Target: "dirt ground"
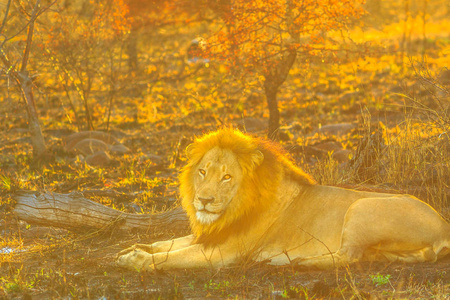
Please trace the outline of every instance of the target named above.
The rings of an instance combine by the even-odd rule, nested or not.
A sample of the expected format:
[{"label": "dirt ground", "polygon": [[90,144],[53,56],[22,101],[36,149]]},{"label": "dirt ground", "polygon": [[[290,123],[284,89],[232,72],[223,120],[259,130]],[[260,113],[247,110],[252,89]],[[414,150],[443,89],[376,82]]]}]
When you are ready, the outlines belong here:
[{"label": "dirt ground", "polygon": [[16,279],[15,286],[11,285],[8,294],[0,295],[0,299],[200,299],[204,298],[275,299],[291,298],[306,299],[405,299],[447,299],[450,294],[450,256],[436,263],[427,263],[410,265],[398,264],[368,263],[352,265],[347,268],[326,271],[296,270],[289,267],[277,267],[259,264],[217,269],[140,272],[119,269],[113,262],[117,252],[132,244],[167,238],[171,236],[132,235],[102,232],[91,235],[71,233],[65,230],[34,226],[27,230],[25,224],[11,216],[3,215],[2,232],[19,231],[23,241],[23,247],[32,250],[16,255],[13,261],[1,263],[1,274],[3,278],[11,277]]},{"label": "dirt ground", "polygon": [[[119,122],[109,133],[130,150],[124,153],[117,151],[88,162],[88,155],[67,148],[67,138],[73,131],[65,129],[49,129],[44,132],[51,154],[50,161],[40,167],[31,162],[31,148],[24,118],[16,117],[8,121],[11,127],[0,134],[3,141],[0,148],[0,264],[0,299],[202,299],[207,297],[219,299],[279,299],[288,298],[311,299],[450,299],[450,256],[438,262],[409,265],[374,263],[366,263],[329,271],[296,270],[289,267],[275,267],[262,264],[244,265],[220,269],[139,272],[120,269],[114,263],[116,253],[136,243],[148,243],[188,234],[188,228],[183,232],[160,232],[148,234],[110,231],[71,232],[64,229],[39,226],[19,220],[14,214],[14,192],[21,189],[61,193],[80,192],[93,201],[131,213],[152,213],[166,211],[179,204],[178,171],[187,162],[183,151],[195,136],[224,125],[237,127],[260,136],[266,135],[267,115],[263,114],[264,101],[249,98],[244,104],[255,109],[255,113],[246,119],[231,111],[241,102],[231,99],[215,111],[207,109],[191,113],[182,118],[166,118],[153,122]],[[420,114],[413,115],[411,107],[402,106],[400,97],[390,96],[375,102],[360,93],[330,93],[328,86],[299,101],[286,97],[280,99],[282,123],[279,140],[295,162],[323,184],[398,193],[410,193],[428,202],[449,221],[450,217],[449,194],[449,143],[444,134],[433,132]],[[99,190],[118,192],[128,197],[88,196]],[[380,88],[380,95],[388,94],[393,85]],[[127,107],[124,112],[133,113]]]},{"label": "dirt ground", "polygon": [[[189,227],[182,231],[122,232],[115,228],[70,231],[59,227],[44,226],[18,218],[14,195],[20,190],[54,193],[80,193],[90,200],[127,213],[146,214],[165,212],[180,205],[178,182],[179,171],[186,162],[185,148],[196,136],[221,127],[231,127],[263,137],[267,136],[269,113],[264,86],[269,78],[261,73],[223,65],[220,58],[194,63],[186,60],[192,39],[210,34],[214,27],[222,25],[206,15],[208,24],[192,20],[173,25],[151,24],[136,37],[130,32],[130,47],[122,35],[115,41],[99,36],[91,42],[92,19],[69,1],[58,1],[65,7],[74,9],[61,24],[81,23],[73,30],[56,25],[64,11],[49,9],[48,20],[41,13],[26,15],[27,1],[17,1],[10,29],[4,30],[4,49],[10,60],[0,72],[0,299],[253,299],[450,299],[450,255],[435,263],[410,264],[363,263],[328,271],[306,270],[247,263],[217,270],[213,269],[140,272],[121,269],[115,265],[116,253],[136,243],[149,243],[189,234]],[[429,203],[450,223],[450,43],[447,1],[392,1],[366,1],[386,8],[382,16],[367,15],[367,26],[319,34],[331,38],[330,50],[320,54],[298,53],[297,60],[277,94],[280,117],[279,142],[295,162],[321,184],[382,192],[411,194]],[[25,50],[32,49],[27,69],[33,79],[33,93],[48,152],[33,158],[27,108],[13,71],[20,63],[23,70],[28,54]],[[68,139],[72,134],[90,129],[100,132],[96,138]],[[30,30],[5,37],[19,28],[33,28],[34,16],[38,16],[32,47]],[[70,33],[62,40],[56,37],[64,30]],[[140,64],[130,68],[135,54]],[[82,1],[93,4],[103,1]]]},{"label": "dirt ground", "polygon": [[[143,272],[130,271],[118,268],[114,262],[117,252],[135,243],[149,243],[187,234],[188,228],[183,232],[159,232],[155,234],[139,234],[105,231],[80,232],[76,233],[61,229],[31,225],[17,219],[13,213],[14,201],[4,201],[0,209],[0,230],[3,236],[3,243],[0,248],[2,257],[0,273],[4,289],[0,294],[0,299],[200,299],[204,298],[267,299],[297,298],[302,299],[432,299],[447,299],[450,295],[450,256],[438,262],[409,265],[374,263],[365,263],[329,271],[297,270],[289,266],[277,267],[261,264],[243,265],[215,270],[211,269]],[[152,188],[153,199],[161,201],[151,207],[157,211],[168,209],[176,203],[177,194],[175,169],[162,166],[158,172],[165,180]],[[136,212],[136,205],[141,211],[149,213],[150,207],[138,201],[128,203],[100,198],[98,202]],[[58,192],[66,192],[70,189],[93,189],[98,183],[85,183],[89,175],[75,185],[69,181],[59,183]],[[322,155],[316,149],[307,148],[308,156]],[[133,182],[133,190],[142,189],[138,182]],[[142,137],[134,136],[135,144],[142,143]],[[3,199],[10,199],[11,194],[2,193]],[[176,133],[169,137],[174,142]],[[159,132],[154,138],[167,133]],[[174,162],[181,165],[185,162]]]}]

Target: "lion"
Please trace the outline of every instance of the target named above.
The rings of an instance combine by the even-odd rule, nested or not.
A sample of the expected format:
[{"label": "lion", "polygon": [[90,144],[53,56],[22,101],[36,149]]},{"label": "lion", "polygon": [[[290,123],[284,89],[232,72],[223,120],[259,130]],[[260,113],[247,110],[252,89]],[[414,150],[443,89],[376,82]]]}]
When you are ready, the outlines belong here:
[{"label": "lion", "polygon": [[139,270],[220,267],[247,262],[264,262],[275,265],[291,264],[298,267],[326,269],[360,261],[394,261],[410,263],[434,261],[450,253],[450,225],[429,205],[412,196],[362,191],[318,185],[311,177],[295,165],[275,143],[247,135],[232,129],[222,129],[196,139],[187,149],[188,162],[180,174],[180,191],[183,207],[189,217],[192,234],[185,237],[145,245],[139,244],[119,252],[117,260],[119,266]]}]

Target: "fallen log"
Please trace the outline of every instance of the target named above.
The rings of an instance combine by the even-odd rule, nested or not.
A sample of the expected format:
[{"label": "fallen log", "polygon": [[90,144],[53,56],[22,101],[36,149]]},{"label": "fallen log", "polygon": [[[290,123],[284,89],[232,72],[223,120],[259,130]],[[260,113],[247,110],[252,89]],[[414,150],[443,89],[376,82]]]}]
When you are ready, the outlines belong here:
[{"label": "fallen log", "polygon": [[78,192],[73,192],[68,194],[48,193],[41,193],[33,191],[21,191],[14,193],[13,198],[16,202],[13,212],[20,219],[32,224],[62,228],[77,232],[82,231],[96,229],[98,230],[110,228],[117,231],[140,232],[176,231],[188,229],[188,220],[187,216],[180,206],[170,211],[157,214],[134,214],[122,212],[84,198],[82,194]]}]

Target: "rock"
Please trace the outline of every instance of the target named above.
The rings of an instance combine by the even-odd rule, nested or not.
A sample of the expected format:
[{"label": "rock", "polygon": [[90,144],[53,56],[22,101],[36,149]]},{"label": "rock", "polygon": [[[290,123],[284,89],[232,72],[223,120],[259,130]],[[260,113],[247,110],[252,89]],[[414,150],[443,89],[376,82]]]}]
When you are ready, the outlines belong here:
[{"label": "rock", "polygon": [[119,130],[114,130],[112,129],[108,131],[108,135],[109,134],[113,136],[118,139],[122,139],[128,137],[129,137],[129,133],[128,135],[126,132]]},{"label": "rock", "polygon": [[334,141],[324,141],[326,142],[319,143],[311,146],[307,146],[304,148],[304,152],[307,156],[311,156],[320,159],[324,159],[330,156],[331,152],[331,157],[335,160],[340,163],[348,162],[350,160],[350,156],[353,152],[351,150],[343,149],[342,144],[338,142]]},{"label": "rock", "polygon": [[98,151],[94,153],[87,156],[85,160],[88,165],[98,167],[103,167],[107,165],[111,162],[111,159],[108,153],[104,151]]},{"label": "rock", "polygon": [[353,152],[347,149],[342,149],[335,152],[333,152],[332,156],[337,162],[342,163],[350,161],[350,156],[352,153]]},{"label": "rock", "polygon": [[319,149],[312,146],[306,146],[304,149],[304,153],[306,157],[313,157],[319,159],[323,159],[327,157],[328,153],[326,150]]},{"label": "rock", "polygon": [[62,129],[48,129],[43,131],[48,135],[50,135],[58,138],[62,138],[70,135],[74,133],[73,130],[68,129],[64,128]]},{"label": "rock", "polygon": [[65,142],[66,146],[65,145],[65,150],[69,152],[72,151],[76,144],[85,139],[94,139],[99,140],[107,144],[111,145],[120,144],[120,143],[115,137],[108,133],[100,131],[81,131],[83,132],[78,132],[70,135],[66,138]]},{"label": "rock", "polygon": [[124,154],[130,152],[130,149],[124,145],[122,144],[117,144],[115,145],[109,146],[109,150],[118,154]]},{"label": "rock", "polygon": [[93,154],[99,151],[106,151],[110,153],[121,154],[125,153],[130,152],[129,148],[119,142],[115,137],[110,134],[105,132],[95,131],[83,131],[85,132],[80,132],[70,135],[66,140],[65,150],[71,152],[75,152],[80,153],[86,156]]},{"label": "rock", "polygon": [[355,124],[347,123],[338,123],[340,124],[335,124],[325,125],[318,129],[313,132],[313,134],[319,133],[324,135],[327,136],[340,136],[345,135],[351,132],[356,126]]},{"label": "rock", "polygon": [[109,150],[109,145],[102,141],[97,139],[93,139],[89,138],[90,139],[84,139],[80,141],[75,145],[72,147],[72,151],[75,151],[81,153],[85,155],[89,155],[95,153],[99,151],[105,151]]},{"label": "rock", "polygon": [[323,150],[327,152],[333,152],[338,151],[343,149],[342,144],[338,142],[334,141],[324,141],[326,142],[316,144],[311,147],[313,147],[317,149]]}]

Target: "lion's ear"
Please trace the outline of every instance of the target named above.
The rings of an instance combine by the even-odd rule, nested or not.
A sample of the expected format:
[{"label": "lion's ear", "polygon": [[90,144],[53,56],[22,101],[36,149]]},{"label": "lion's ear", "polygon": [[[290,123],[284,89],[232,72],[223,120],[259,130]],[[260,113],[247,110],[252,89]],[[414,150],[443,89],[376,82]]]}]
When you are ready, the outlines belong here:
[{"label": "lion's ear", "polygon": [[261,165],[264,159],[264,155],[260,150],[256,150],[252,155],[252,160],[255,167]]},{"label": "lion's ear", "polygon": [[190,160],[192,157],[193,143],[192,143],[188,145],[185,150],[186,154],[188,159]]}]

